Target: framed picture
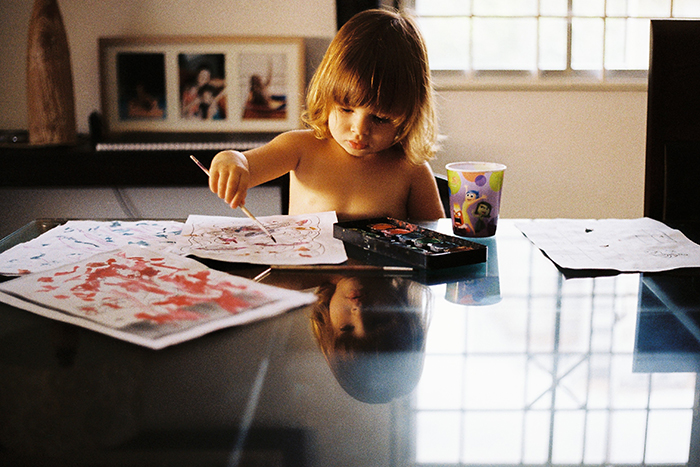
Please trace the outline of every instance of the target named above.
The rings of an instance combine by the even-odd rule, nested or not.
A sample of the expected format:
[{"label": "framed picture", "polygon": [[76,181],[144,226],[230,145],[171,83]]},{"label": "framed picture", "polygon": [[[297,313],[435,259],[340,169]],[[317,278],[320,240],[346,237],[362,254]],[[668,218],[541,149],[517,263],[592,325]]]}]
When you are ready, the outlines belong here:
[{"label": "framed picture", "polygon": [[102,108],[107,133],[140,132],[269,132],[284,131],[299,127],[304,90],[304,44],[302,38],[279,37],[175,36],[156,36],[152,37],[111,37],[99,39]]}]

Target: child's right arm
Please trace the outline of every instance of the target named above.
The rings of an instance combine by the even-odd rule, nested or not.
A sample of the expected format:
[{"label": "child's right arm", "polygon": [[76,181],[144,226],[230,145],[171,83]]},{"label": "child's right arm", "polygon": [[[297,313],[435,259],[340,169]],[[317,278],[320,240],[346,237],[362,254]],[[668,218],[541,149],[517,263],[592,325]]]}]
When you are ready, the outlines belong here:
[{"label": "child's right arm", "polygon": [[227,202],[233,209],[245,204],[245,199],[248,189],[278,177],[296,168],[303,150],[315,137],[307,130],[285,132],[263,146],[243,153],[231,150],[219,152],[211,162],[209,183],[211,191]]},{"label": "child's right arm", "polygon": [[249,167],[246,156],[242,153],[232,150],[227,150],[218,153],[211,162],[209,182],[210,190],[226,201],[233,209],[244,204],[250,178]]}]

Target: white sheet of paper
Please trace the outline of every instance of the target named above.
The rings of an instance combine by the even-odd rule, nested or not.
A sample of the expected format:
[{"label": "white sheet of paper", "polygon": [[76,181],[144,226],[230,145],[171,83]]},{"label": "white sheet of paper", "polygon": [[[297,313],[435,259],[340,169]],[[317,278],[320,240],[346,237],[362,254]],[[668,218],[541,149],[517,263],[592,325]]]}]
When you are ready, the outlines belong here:
[{"label": "white sheet of paper", "polygon": [[128,246],[120,249],[94,255],[85,260],[48,271],[22,276],[0,284],[0,301],[54,319],[78,325],[130,342],[157,349],[195,338],[215,330],[278,315],[290,309],[309,304],[316,300],[315,295],[274,287],[211,269],[192,259],[137,246]]},{"label": "white sheet of paper", "polygon": [[247,218],[190,215],[177,242],[177,247],[174,251],[180,254],[229,262],[275,265],[314,264],[335,264],[348,260],[342,240],[333,237],[333,224],[338,221],[335,212],[323,212],[314,214],[269,216],[257,218],[275,237],[276,243],[252,221]]},{"label": "white sheet of paper", "polygon": [[516,222],[516,226],[524,234],[553,261],[562,268],[572,269],[615,270],[622,272],[654,272],[691,267],[700,267],[700,245],[692,242],[680,231],[673,229],[658,221],[648,218],[637,219],[600,219],[596,220],[574,219],[540,219]]},{"label": "white sheet of paper", "polygon": [[56,227],[27,242],[20,244],[0,253],[0,275],[17,275],[45,271],[66,264],[76,262],[98,253],[110,251],[128,245],[137,245],[160,249],[166,249],[174,244],[184,225],[183,222],[150,220],[134,221],[69,221],[62,225]]}]

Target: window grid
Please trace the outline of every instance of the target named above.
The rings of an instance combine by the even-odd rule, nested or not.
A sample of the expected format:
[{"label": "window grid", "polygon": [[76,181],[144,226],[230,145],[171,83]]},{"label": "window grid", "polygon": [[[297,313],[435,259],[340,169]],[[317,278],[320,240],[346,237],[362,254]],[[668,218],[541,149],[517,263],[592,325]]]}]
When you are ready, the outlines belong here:
[{"label": "window grid", "polygon": [[[622,0],[625,9],[615,8],[621,1],[600,0],[601,12],[588,12],[575,5],[587,5],[579,0],[566,0],[566,10],[553,15],[551,11],[542,12],[544,0],[534,0],[537,9],[530,14],[479,14],[474,7],[476,0],[465,0],[430,12],[431,0],[402,0],[403,7],[412,10],[419,20],[428,44],[430,57],[437,57],[431,65],[434,70],[442,72],[457,71],[477,76],[484,75],[521,74],[540,76],[588,76],[604,80],[609,77],[645,77],[648,69],[649,21],[655,18],[670,18],[697,19],[700,14],[700,7],[683,9],[682,0],[668,0],[665,14],[652,16],[650,10],[638,15],[630,13],[629,0]],[[476,50],[474,26],[480,21],[499,20],[529,20],[534,20],[535,35],[531,53],[535,57],[528,66],[504,62],[497,66],[475,63]],[[566,53],[557,59],[558,66],[553,66],[551,62],[543,62],[543,47],[553,42],[542,37],[543,20],[566,21],[566,34],[559,38],[566,43],[557,45]],[[465,25],[460,34],[466,34],[466,59],[460,61],[459,66],[450,58],[461,53],[460,42],[456,45],[451,37],[443,36],[441,44],[439,36],[425,23],[436,20],[447,26],[447,21],[463,20]],[[578,63],[583,52],[597,49],[589,46],[592,40],[599,40],[600,46],[595,58],[586,63]],[[584,37],[580,32],[586,23],[591,24],[598,23],[599,31],[590,32]],[[507,54],[506,48],[488,56]],[[468,3],[468,8],[455,12],[463,3]],[[614,50],[610,50],[610,41],[617,45]],[[609,36],[619,28],[616,38]],[[527,43],[530,37],[522,42]],[[577,43],[583,45],[577,48]]]},{"label": "window grid", "polygon": [[[463,395],[456,407],[424,408],[418,402],[414,407],[415,420],[426,414],[445,414],[458,416],[458,462],[417,462],[419,466],[463,466],[484,464],[508,466],[532,463],[525,452],[528,447],[528,415],[545,413],[549,418],[547,450],[545,462],[534,461],[537,465],[590,464],[586,456],[589,439],[589,424],[602,418],[605,423],[605,443],[601,459],[594,459],[592,464],[619,465],[646,465],[650,432],[650,417],[659,411],[677,413],[683,416],[697,409],[695,402],[692,407],[672,407],[660,409],[652,405],[653,378],[651,373],[637,373],[632,376],[643,378],[645,390],[637,404],[621,405],[613,395],[613,386],[616,377],[615,364],[632,362],[633,354],[628,350],[620,352],[615,343],[616,333],[624,332],[619,329],[629,311],[638,307],[639,291],[632,289],[624,277],[605,277],[592,280],[592,285],[589,291],[567,289],[563,275],[556,271],[556,297],[554,311],[555,321],[551,351],[532,350],[532,342],[538,337],[532,333],[533,317],[538,310],[536,287],[533,280],[552,273],[551,267],[538,269],[539,250],[530,244],[530,269],[527,275],[527,297],[527,305],[526,314],[525,351],[492,352],[463,349],[460,353],[430,352],[430,356],[459,358],[461,362],[459,378],[463,393],[469,382],[481,375],[469,373],[467,362],[470,357],[524,357],[526,361],[523,385],[522,407],[512,408],[469,407]],[[463,460],[469,458],[466,447],[465,434],[469,428],[467,421],[469,414],[496,416],[506,414],[522,415],[519,459],[512,462],[481,460],[474,462]],[[616,452],[611,445],[614,434],[614,422],[619,417],[636,415],[643,419],[643,435],[640,462],[616,461]],[[566,299],[589,299],[586,310],[588,330],[585,347],[580,351],[562,350],[562,319],[566,313]],[[572,460],[558,459],[555,427],[557,422],[563,416],[578,414],[583,417],[580,457]],[[531,378],[531,363],[539,357],[551,357],[551,385],[536,395],[528,396],[528,389]],[[562,407],[558,404],[561,395],[568,391],[566,378],[584,366],[585,380],[583,397],[575,407]],[[608,385],[606,402],[602,404],[590,399],[593,386],[602,382]],[[607,332],[610,337],[606,346],[594,345],[594,332]],[[597,313],[611,314],[607,327],[596,323]],[[608,361],[603,374],[593,372],[600,369],[591,360],[596,358]],[[600,311],[597,300],[608,300],[613,309]],[[538,408],[537,402],[548,397],[550,403]],[[568,367],[559,368],[560,362],[574,360]],[[470,325],[470,320],[466,319],[463,324],[467,329]],[[696,383],[693,374],[693,391]]]}]

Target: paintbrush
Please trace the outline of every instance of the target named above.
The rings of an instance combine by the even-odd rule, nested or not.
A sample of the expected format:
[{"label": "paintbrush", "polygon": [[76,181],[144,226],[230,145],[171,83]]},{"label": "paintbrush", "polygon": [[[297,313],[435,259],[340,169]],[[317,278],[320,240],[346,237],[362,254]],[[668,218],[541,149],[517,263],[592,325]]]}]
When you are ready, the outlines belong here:
[{"label": "paintbrush", "polygon": [[[263,224],[244,206],[239,206],[243,213],[253,221],[259,227],[271,238],[273,242],[277,243],[275,238]],[[210,174],[208,169],[202,164],[191,154],[190,157],[209,177]]]},{"label": "paintbrush", "polygon": [[270,271],[307,272],[377,272],[390,275],[411,274],[416,271],[413,267],[407,266],[385,266],[361,264],[314,264],[312,265],[270,265]]}]

